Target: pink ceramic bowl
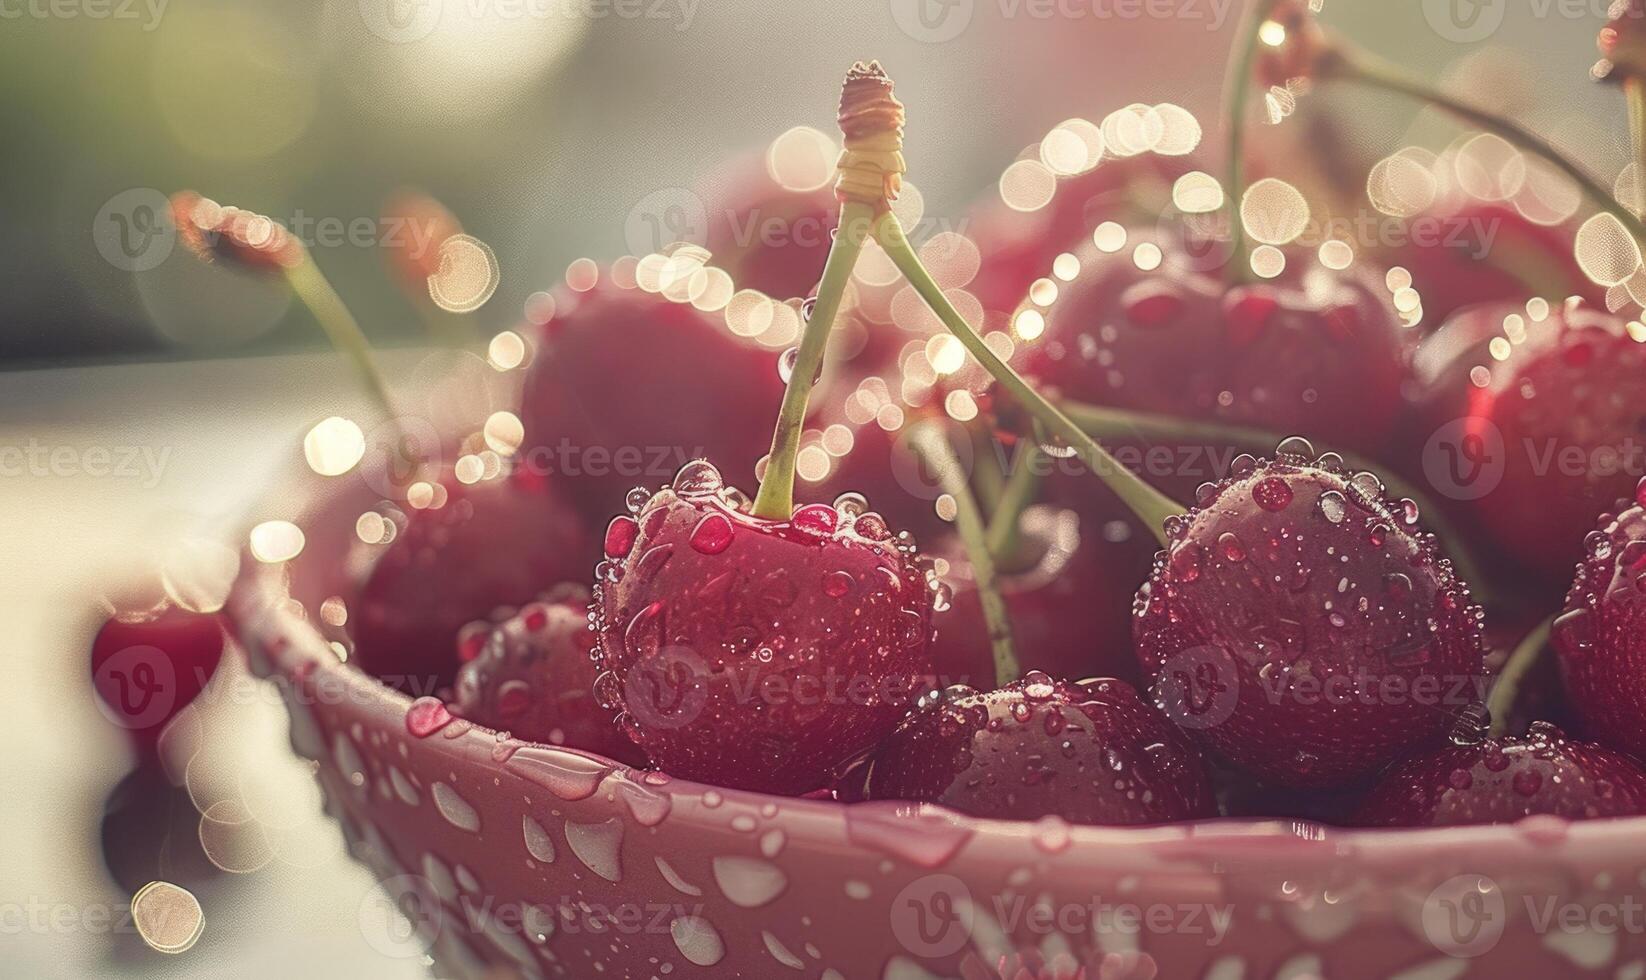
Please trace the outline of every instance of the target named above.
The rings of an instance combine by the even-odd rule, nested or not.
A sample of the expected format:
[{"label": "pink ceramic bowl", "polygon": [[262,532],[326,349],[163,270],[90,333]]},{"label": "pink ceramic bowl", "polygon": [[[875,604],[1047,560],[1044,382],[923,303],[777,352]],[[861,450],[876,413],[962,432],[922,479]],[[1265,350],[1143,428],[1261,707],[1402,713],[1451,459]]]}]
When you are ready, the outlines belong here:
[{"label": "pink ceramic bowl", "polygon": [[1112,829],[971,819],[929,805],[839,804],[730,791],[626,768],[590,754],[517,741],[420,705],[339,660],[319,606],[335,596],[347,604],[360,577],[355,519],[379,500],[362,480],[308,477],[294,490],[307,505],[305,550],[284,565],[247,560],[228,609],[254,669],[280,687],[290,707],[293,749],[316,762],[327,801],[353,848],[420,931],[411,954],[428,950],[439,973],[450,976],[913,978],[936,977],[1271,978],[1646,977],[1646,819],[1576,824],[1537,818],[1512,826],[1400,832],[1342,830],[1304,822],[1226,821],[1148,829]]}]

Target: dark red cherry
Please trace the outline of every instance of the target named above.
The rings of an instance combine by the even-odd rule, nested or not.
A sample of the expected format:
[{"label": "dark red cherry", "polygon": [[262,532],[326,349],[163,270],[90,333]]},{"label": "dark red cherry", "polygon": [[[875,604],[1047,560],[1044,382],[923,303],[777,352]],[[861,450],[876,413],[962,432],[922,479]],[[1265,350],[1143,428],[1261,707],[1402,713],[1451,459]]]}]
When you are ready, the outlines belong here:
[{"label": "dark red cherry", "polygon": [[1389,500],[1373,474],[1348,474],[1298,440],[1287,440],[1277,462],[1236,460],[1235,476],[1208,490],[1200,506],[1171,523],[1169,548],[1158,556],[1150,580],[1138,594],[1134,622],[1137,651],[1156,703],[1216,754],[1260,780],[1280,786],[1327,787],[1352,781],[1444,739],[1457,714],[1480,699],[1483,669],[1481,614],[1430,536],[1420,531],[1416,504]]},{"label": "dark red cherry", "polygon": [[1646,759],[1646,480],[1640,482],[1634,503],[1586,537],[1586,557],[1579,566],[1561,616],[1554,622],[1553,641],[1565,680],[1568,699],[1584,733],[1609,746]]},{"label": "dark red cherry", "polygon": [[1389,251],[1381,257],[1390,267],[1405,270],[1387,283],[1402,287],[1407,281],[1421,299],[1423,332],[1430,333],[1465,308],[1483,304],[1520,304],[1535,296],[1557,304],[1569,296],[1582,295],[1596,300],[1604,298],[1575,262],[1571,229],[1533,223],[1513,207],[1470,199],[1443,203],[1408,221],[1415,234],[1403,247]]},{"label": "dark red cherry", "polygon": [[[1019,649],[1032,652],[1032,666],[1054,676],[1077,677],[1110,676],[1136,681],[1138,670],[1131,639],[1131,602],[1136,583],[1147,576],[1152,550],[1145,535],[1110,541],[1103,523],[1085,521],[1076,511],[1050,505],[1035,505],[1022,514],[1019,552],[1000,561],[996,576]],[[951,608],[938,614],[933,659],[940,682],[992,688],[996,674],[988,631],[964,549],[955,540],[940,541],[933,551],[950,562],[942,578],[952,589]]]},{"label": "dark red cherry", "polygon": [[[1276,279],[1226,286],[1221,253],[1204,254],[1153,231],[1115,229],[1109,237],[1076,252],[1076,277],[1046,292],[1047,303],[1028,302],[1015,320],[1020,342],[1015,362],[1027,376],[1071,399],[1115,408],[1248,425],[1271,431],[1303,434],[1337,448],[1376,450],[1388,439],[1401,406],[1407,350],[1386,291],[1358,264],[1343,272],[1327,268],[1313,251],[1288,250],[1286,270]],[[1186,437],[1172,446],[1195,444]]]},{"label": "dark red cherry", "polygon": [[568,296],[542,331],[522,396],[522,419],[527,437],[519,460],[530,471],[548,475],[571,496],[589,520],[606,519],[612,501],[637,485],[659,486],[690,460],[703,456],[753,462],[767,453],[771,439],[770,423],[784,394],[775,351],[756,347],[731,333],[723,318],[639,289],[626,289],[604,282],[588,292]]},{"label": "dark red cherry", "polygon": [[1385,775],[1357,811],[1353,823],[1366,826],[1450,826],[1511,822],[1533,815],[1548,815],[1572,820],[1646,814],[1646,772],[1633,759],[1598,745],[1568,740],[1556,726],[1537,721],[1525,737],[1505,737],[1446,747],[1398,764]]},{"label": "dark red cherry", "polygon": [[909,800],[940,804],[974,816],[1021,819],[1056,816],[1073,823],[1119,825],[1155,824],[1216,816],[1212,787],[1198,749],[1124,681],[1098,678],[1069,684],[1032,670],[1020,683],[986,693],[963,687],[929,695],[853,774],[845,795],[860,800]]},{"label": "dark red cherry", "polygon": [[595,549],[575,514],[557,493],[519,475],[467,485],[453,479],[444,481],[435,495],[436,506],[407,510],[404,524],[372,566],[349,624],[355,644],[351,662],[395,687],[414,695],[428,695],[453,681],[459,666],[458,639],[463,627],[476,620],[489,619],[497,609],[518,607],[554,583],[582,578]]},{"label": "dark red cherry", "polygon": [[671,486],[644,500],[630,498],[637,532],[626,551],[610,554],[597,570],[593,615],[598,633],[596,694],[658,766],[671,774],[738,788],[790,794],[806,793],[832,783],[846,764],[893,729],[931,674],[932,617],[937,585],[915,556],[912,540],[895,536],[882,518],[855,505],[803,505],[785,522],[752,517],[742,494],[724,485],[715,467],[699,460],[682,469]]},{"label": "dark red cherry", "polygon": [[504,731],[517,738],[595,752],[631,765],[644,765],[644,755],[613,721],[611,712],[600,706],[593,696],[595,636],[587,622],[589,591],[581,585],[564,585],[539,600],[528,603],[507,620],[492,627],[477,655],[460,668],[455,689],[456,705],[464,718]]},{"label": "dark red cherry", "polygon": [[1536,303],[1482,308],[1461,315],[1424,343],[1418,364],[1430,366],[1422,467],[1440,494],[1465,501],[1496,546],[1542,581],[1562,581],[1582,555],[1584,538],[1618,498],[1632,495],[1646,468],[1646,349],[1623,320],[1578,302],[1552,307]]},{"label": "dark red cherry", "polygon": [[[779,300],[808,296],[819,279],[832,243],[839,210],[832,179],[807,191],[787,188],[774,176],[773,169],[786,163],[768,151],[739,158],[703,182],[701,189],[707,220],[706,248],[711,254],[710,264],[727,271],[738,289],[753,289]],[[659,248],[682,236],[666,233]]]},{"label": "dark red cherry", "polygon": [[1054,277],[1053,265],[1060,253],[1076,253],[1091,243],[1094,230],[1106,222],[1131,223],[1155,219],[1170,204],[1172,183],[1197,167],[1195,158],[1146,152],[1127,157],[1106,158],[1086,173],[1060,178],[1050,202],[1035,211],[1023,212],[1009,207],[995,195],[975,211],[965,232],[977,245],[981,260],[976,276],[965,288],[981,302],[986,316],[1009,318],[1028,296],[1035,280]]},{"label": "dark red cherry", "polygon": [[93,686],[106,717],[128,732],[143,762],[155,761],[156,743],[165,725],[206,689],[221,661],[226,641],[219,616],[196,613],[172,606],[158,611],[110,617],[101,625],[92,643],[90,664]]}]

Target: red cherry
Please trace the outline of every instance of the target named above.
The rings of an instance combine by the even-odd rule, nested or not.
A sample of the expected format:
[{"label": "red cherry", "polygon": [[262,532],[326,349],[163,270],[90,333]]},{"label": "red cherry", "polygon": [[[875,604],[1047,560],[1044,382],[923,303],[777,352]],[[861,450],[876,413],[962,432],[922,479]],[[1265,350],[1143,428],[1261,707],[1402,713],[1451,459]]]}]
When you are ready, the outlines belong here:
[{"label": "red cherry", "polygon": [[802,794],[830,784],[848,762],[894,728],[931,671],[933,589],[907,538],[895,539],[876,515],[809,505],[788,521],[762,520],[747,513],[742,495],[724,485],[714,467],[700,460],[681,470],[671,487],[636,505],[640,532],[629,555],[600,565],[592,610],[598,634],[596,694],[658,766],[674,775],[767,792]]},{"label": "red cherry", "polygon": [[[1073,510],[1042,504],[1028,509],[1022,517],[1022,553],[999,568],[997,579],[1019,649],[1033,652],[1033,665],[1059,677],[1113,676],[1135,681],[1138,673],[1130,632],[1132,586],[1147,575],[1153,543],[1146,535],[1132,535],[1118,542],[1107,540],[1102,522],[1088,521]],[[932,553],[947,556],[950,564],[943,581],[953,586],[951,609],[938,614],[933,660],[939,679],[947,685],[993,686],[995,675],[991,642],[964,550],[953,540],[939,544]]]},{"label": "red cherry", "polygon": [[466,485],[451,479],[441,484],[446,498],[441,506],[408,510],[405,524],[375,563],[360,594],[358,612],[350,621],[355,648],[352,659],[360,668],[409,693],[425,696],[452,682],[461,661],[459,645],[464,626],[476,620],[489,619],[496,610],[526,603],[550,584],[581,577],[594,552],[575,515],[556,493],[530,487],[521,479],[507,478]]},{"label": "red cherry", "polygon": [[160,612],[127,617],[117,616],[104,621],[92,643],[90,665],[94,689],[108,718],[129,733],[144,762],[157,761],[154,756],[157,741],[166,724],[189,705],[206,688],[221,661],[225,640],[221,618],[170,607]]},{"label": "red cherry", "polygon": [[1052,276],[1054,260],[1063,252],[1079,252],[1099,225],[1107,221],[1128,223],[1138,220],[1153,220],[1169,204],[1172,183],[1198,166],[1190,156],[1165,156],[1147,152],[1128,157],[1105,158],[1098,166],[1082,174],[1059,179],[1053,198],[1043,207],[1030,213],[1020,212],[993,198],[973,215],[966,231],[981,251],[978,274],[965,288],[980,300],[986,313],[1010,317],[1029,294],[1030,286],[1038,279]]},{"label": "red cherry", "polygon": [[492,628],[480,654],[460,670],[456,685],[456,703],[463,717],[511,733],[513,737],[592,751],[631,765],[644,765],[644,755],[613,722],[611,714],[595,701],[592,691],[595,673],[591,657],[596,639],[587,622],[588,593],[585,587],[567,585],[526,606],[508,620]]},{"label": "red cherry", "polygon": [[771,445],[770,420],[781,401],[784,387],[777,370],[777,353],[750,345],[732,334],[722,319],[652,293],[603,284],[584,294],[572,294],[542,331],[522,397],[522,419],[528,439],[519,459],[531,472],[551,475],[590,519],[605,519],[610,503],[636,485],[659,485],[694,457],[758,460]]},{"label": "red cherry", "polygon": [[[1633,340],[1623,320],[1582,304],[1572,302],[1536,318],[1524,306],[1483,308],[1461,315],[1424,343],[1418,363],[1427,373],[1424,469],[1431,479],[1455,483],[1494,544],[1544,580],[1562,580],[1581,555],[1583,536],[1594,528],[1597,516],[1621,497],[1631,495],[1646,466],[1646,345]],[[1432,433],[1456,432],[1434,444]]]},{"label": "red cherry", "polygon": [[[1646,502],[1640,502],[1605,523],[1587,538],[1587,556],[1579,566],[1561,616],[1554,622],[1553,641],[1565,680],[1568,699],[1585,732],[1609,746],[1646,758]],[[1646,480],[1642,480],[1635,499],[1646,497]]]},{"label": "red cherry", "polygon": [[727,271],[738,289],[754,289],[779,300],[809,296],[819,278],[830,249],[839,210],[832,181],[809,191],[788,190],[774,179],[765,152],[740,158],[703,183],[701,190],[707,218],[706,248],[711,253],[711,264]]},{"label": "red cherry", "polygon": [[[1287,271],[1277,280],[1226,287],[1219,256],[1197,257],[1191,250],[1153,233],[1133,232],[1111,253],[1089,244],[1077,253],[1079,272],[1073,282],[1061,283],[1050,307],[1028,306],[1045,318],[1044,334],[1018,346],[1018,364],[1027,376],[1073,400],[1124,409],[1249,425],[1273,431],[1302,433],[1336,447],[1375,450],[1387,440],[1401,406],[1406,352],[1401,330],[1390,314],[1386,290],[1357,269],[1341,272],[1327,269],[1310,253],[1290,252]],[[1188,479],[1162,488],[1187,494],[1200,479]]]},{"label": "red cherry", "polygon": [[1447,202],[1409,220],[1412,228],[1431,230],[1381,257],[1388,266],[1406,269],[1421,300],[1424,324],[1436,328],[1467,307],[1484,304],[1521,303],[1534,295],[1556,302],[1577,294],[1600,302],[1604,297],[1578,265],[1573,252],[1571,229],[1535,224],[1512,207],[1470,199],[1463,202]]},{"label": "red cherry", "polygon": [[853,799],[928,801],[981,817],[1031,819],[1053,815],[1080,824],[1138,825],[1213,817],[1217,814],[1212,789],[1200,752],[1155,709],[1142,701],[1130,684],[1112,678],[1066,683],[1034,670],[1018,683],[985,694],[963,686],[928,696],[854,773],[846,794]]},{"label": "red cherry", "polygon": [[1236,460],[1234,477],[1214,487],[1188,516],[1173,521],[1171,540],[1137,599],[1134,627],[1137,650],[1157,704],[1209,748],[1245,772],[1280,786],[1332,786],[1365,776],[1446,736],[1455,715],[1478,700],[1483,657],[1480,613],[1429,536],[1418,532],[1416,506],[1389,501],[1373,474],[1351,475],[1324,461],[1308,462],[1314,451],[1300,440],[1287,440],[1278,462]]},{"label": "red cherry", "polygon": [[1526,736],[1487,739],[1473,744],[1455,745],[1400,763],[1384,776],[1356,813],[1353,823],[1368,826],[1450,826],[1510,822],[1534,815],[1548,815],[1572,820],[1646,814],[1646,771],[1630,758],[1597,745],[1568,740],[1556,726],[1537,721]]}]

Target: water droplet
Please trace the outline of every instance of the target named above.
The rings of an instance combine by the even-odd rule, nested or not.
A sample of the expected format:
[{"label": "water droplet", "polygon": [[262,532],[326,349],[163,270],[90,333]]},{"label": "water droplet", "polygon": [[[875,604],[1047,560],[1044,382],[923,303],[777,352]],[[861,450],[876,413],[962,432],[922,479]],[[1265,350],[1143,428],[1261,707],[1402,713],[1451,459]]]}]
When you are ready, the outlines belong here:
[{"label": "water droplet", "polygon": [[1537,794],[1542,787],[1543,779],[1541,773],[1535,770],[1527,769],[1516,773],[1512,780],[1513,790],[1520,795],[1529,797]]},{"label": "water droplet", "polygon": [[435,782],[432,787],[433,799],[440,814],[453,826],[465,831],[477,833],[480,829],[480,817],[474,807],[465,800],[450,786],[443,782]]},{"label": "water droplet", "polygon": [[546,789],[558,798],[570,802],[586,799],[596,792],[601,782],[612,770],[611,766],[584,755],[548,746],[528,745],[515,752],[504,764],[505,769]]},{"label": "water droplet", "polygon": [[856,581],[851,574],[845,571],[840,570],[828,573],[824,576],[823,587],[826,594],[833,598],[841,598],[851,593],[856,587]]},{"label": "water droplet", "polygon": [[647,583],[656,576],[669,561],[674,551],[674,546],[669,544],[663,544],[654,546],[646,550],[634,564],[634,572],[640,583]]},{"label": "water droplet", "polygon": [[617,882],[621,880],[620,846],[623,834],[623,824],[614,818],[598,823],[579,823],[568,821],[565,828],[566,839],[571,851],[590,870],[608,881]]},{"label": "water droplet", "polygon": [[1294,496],[1292,489],[1284,480],[1278,477],[1268,477],[1258,482],[1252,489],[1253,500],[1266,511],[1275,512],[1283,510],[1290,505]]},{"label": "water droplet", "polygon": [[1276,450],[1277,456],[1294,458],[1298,460],[1309,461],[1313,460],[1318,456],[1311,442],[1302,436],[1291,436],[1280,442]]},{"label": "water droplet", "polygon": [[778,361],[778,373],[781,381],[785,384],[790,384],[793,372],[799,358],[800,352],[798,347],[791,347],[784,351]]},{"label": "water droplet", "polygon": [[450,723],[453,719],[445,704],[438,699],[431,697],[420,697],[408,707],[405,717],[405,725],[409,733],[417,738],[425,738],[433,734]]},{"label": "water droplet", "polygon": [[527,849],[534,859],[545,864],[553,863],[555,859],[555,852],[552,840],[549,834],[536,820],[529,816],[522,816],[523,835]]},{"label": "water droplet", "polygon": [[1237,536],[1231,532],[1225,532],[1218,538],[1218,544],[1223,557],[1229,562],[1241,562],[1246,559],[1247,553],[1243,544]]},{"label": "water droplet", "polygon": [[620,559],[627,556],[632,549],[638,536],[639,526],[632,516],[617,516],[609,523],[604,540],[604,554],[610,559]]},{"label": "water droplet", "polygon": [[870,512],[862,515],[853,522],[853,529],[855,533],[866,540],[877,541],[884,541],[892,539],[892,533],[884,518],[876,513]]},{"label": "water droplet", "polygon": [[756,908],[770,903],[786,888],[787,878],[783,871],[766,861],[747,857],[715,857],[712,862],[713,875],[718,886],[732,903],[744,908]]},{"label": "water droplet", "polygon": [[832,507],[822,504],[809,504],[801,507],[792,514],[790,523],[793,528],[811,536],[822,538],[833,535],[839,524],[839,513]]},{"label": "water droplet", "polygon": [[672,484],[672,489],[681,496],[711,496],[716,494],[724,487],[724,482],[717,468],[706,460],[699,459],[688,463],[677,472]]},{"label": "water droplet", "polygon": [[851,492],[840,494],[833,503],[833,507],[844,517],[854,521],[868,511],[868,501],[862,494]]},{"label": "water droplet", "polygon": [[1418,504],[1410,498],[1404,498],[1399,503],[1401,518],[1406,525],[1412,526],[1417,524],[1421,516]]},{"label": "water droplet", "polygon": [[1318,508],[1327,521],[1335,525],[1343,522],[1346,517],[1348,505],[1345,496],[1336,490],[1329,490],[1322,494],[1317,501]]},{"label": "water droplet", "polygon": [[694,550],[704,554],[713,555],[723,553],[731,544],[734,537],[734,527],[725,515],[718,513],[710,513],[702,518],[691,533],[690,543]]},{"label": "water droplet", "polygon": [[639,514],[651,499],[653,495],[651,491],[644,487],[635,487],[628,492],[625,503],[627,510],[632,514]]},{"label": "water droplet", "polygon": [[725,955],[724,943],[716,930],[706,919],[695,915],[684,915],[673,920],[670,925],[671,936],[682,955],[690,962],[698,966],[707,967],[717,964]]}]

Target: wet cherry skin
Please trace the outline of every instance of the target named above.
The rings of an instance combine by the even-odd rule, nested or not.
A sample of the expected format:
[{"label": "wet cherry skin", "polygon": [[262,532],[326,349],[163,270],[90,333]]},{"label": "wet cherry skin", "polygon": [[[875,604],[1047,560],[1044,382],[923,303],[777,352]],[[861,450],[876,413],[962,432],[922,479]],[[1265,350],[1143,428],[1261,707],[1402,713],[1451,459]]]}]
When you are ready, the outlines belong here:
[{"label": "wet cherry skin", "polygon": [[143,763],[154,762],[157,741],[166,724],[197,698],[210,682],[222,658],[226,641],[221,617],[169,606],[159,611],[139,615],[110,617],[101,625],[92,642],[90,662],[93,687],[108,717],[129,733]]},{"label": "wet cherry skin", "polygon": [[1586,539],[1586,557],[1578,568],[1561,616],[1554,622],[1553,639],[1571,708],[1580,721],[1584,734],[1612,747],[1646,759],[1646,481],[1642,479],[1631,505],[1621,509],[1615,518],[1605,519]]},{"label": "wet cherry skin", "polygon": [[1080,824],[1145,825],[1216,816],[1216,808],[1210,780],[1199,750],[1156,709],[1143,701],[1128,683],[1108,678],[1067,683],[1033,670],[1015,685],[985,693],[964,686],[931,694],[850,776],[843,795],[857,800],[909,800],[939,804],[976,816],[1009,819],[1036,819],[1052,815]]},{"label": "wet cherry skin", "polygon": [[1431,537],[1420,532],[1416,504],[1389,500],[1373,474],[1351,474],[1298,439],[1286,441],[1276,462],[1238,459],[1231,479],[1203,488],[1196,509],[1170,522],[1170,542],[1136,600],[1133,629],[1139,658],[1156,704],[1220,758],[1268,785],[1323,788],[1367,777],[1399,758],[1443,741],[1456,714],[1476,703],[1483,691],[1482,615]]},{"label": "wet cherry skin", "polygon": [[1572,820],[1646,814],[1646,772],[1631,758],[1598,745],[1568,740],[1556,726],[1536,721],[1526,735],[1487,739],[1470,744],[1453,745],[1401,762],[1385,774],[1351,821],[1361,826],[1451,826],[1511,822],[1533,815],[1549,815]]},{"label": "wet cherry skin", "polygon": [[405,523],[371,568],[350,623],[354,643],[353,664],[413,695],[427,695],[452,682],[458,670],[457,639],[465,625],[530,600],[552,583],[580,579],[593,546],[577,517],[556,492],[518,475],[467,485],[452,479],[441,484],[447,494],[442,506],[408,510]]},{"label": "wet cherry skin", "polygon": [[632,514],[615,517],[607,532],[606,559],[597,570],[592,618],[598,633],[596,695],[655,763],[669,774],[738,788],[797,795],[830,785],[849,761],[890,732],[930,679],[933,607],[940,588],[915,556],[911,539],[895,537],[882,518],[852,503],[801,506],[788,521],[763,520],[748,513],[745,497],[725,486],[712,466],[700,460],[682,469],[669,489],[631,497]]},{"label": "wet cherry skin", "polygon": [[460,668],[455,688],[456,706],[462,717],[510,733],[516,738],[591,751],[631,765],[644,765],[644,755],[614,722],[611,713],[596,703],[593,692],[595,673],[591,655],[596,639],[587,622],[589,594],[585,586],[567,584],[526,605],[509,618],[490,627],[476,655]]}]

